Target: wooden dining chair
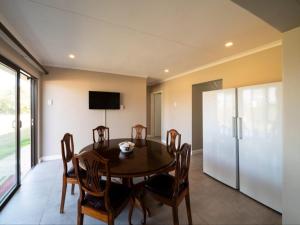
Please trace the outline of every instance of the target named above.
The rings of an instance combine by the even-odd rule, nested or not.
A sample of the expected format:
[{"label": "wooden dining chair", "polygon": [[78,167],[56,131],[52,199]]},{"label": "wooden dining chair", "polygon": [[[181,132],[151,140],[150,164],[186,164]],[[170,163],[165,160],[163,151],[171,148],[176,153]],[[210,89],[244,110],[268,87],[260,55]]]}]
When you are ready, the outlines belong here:
[{"label": "wooden dining chair", "polygon": [[[78,203],[77,225],[83,225],[84,215],[90,216],[107,223],[113,225],[115,219],[127,205],[130,201],[132,204],[130,208],[131,209],[134,202],[131,193],[132,193],[131,189],[124,185],[111,182],[110,167],[109,160],[104,158],[94,151],[85,152],[75,156],[74,160],[76,175],[78,176],[80,192]],[[86,175],[83,177],[79,171],[81,165],[86,171]],[[106,179],[102,179],[104,175]]]},{"label": "wooden dining chair", "polygon": [[[73,196],[74,194],[74,190],[75,184],[79,184],[77,178],[75,174],[75,170],[73,166],[73,162],[72,160],[74,156],[74,145],[73,138],[72,134],[68,133],[66,133],[61,141],[61,152],[63,164],[64,171],[63,173],[62,192],[61,196],[60,213],[64,213],[64,207],[66,192],[68,183],[72,184],[71,193]],[[68,167],[68,163],[71,163],[72,165],[69,169]]]},{"label": "wooden dining chair", "polygon": [[[167,149],[169,152],[175,153],[177,149],[180,149],[181,141],[181,135],[178,131],[174,129],[171,129],[167,131],[167,135],[166,139]],[[177,145],[176,142],[176,138],[177,140]]]},{"label": "wooden dining chair", "polygon": [[173,221],[174,225],[179,225],[178,214],[178,207],[181,202],[185,198],[188,220],[189,225],[192,225],[192,220],[190,203],[189,190],[189,170],[191,150],[191,145],[185,143],[176,153],[176,163],[175,176],[165,173],[157,175],[152,176],[146,182],[145,187],[148,193],[150,193],[155,199],[164,204],[168,205],[172,207],[173,215]]},{"label": "wooden dining chair", "polygon": [[96,137],[95,133],[99,134],[98,135],[98,142],[103,142],[101,141],[109,140],[109,128],[104,126],[99,126],[93,129],[93,139],[94,143],[96,143],[96,139],[95,135]]},{"label": "wooden dining chair", "polygon": [[[146,141],[147,135],[147,127],[144,126],[140,124],[136,124],[136,125],[132,127],[131,133],[131,137],[133,140],[133,138],[137,139],[145,139]],[[143,137],[143,129],[144,131],[144,138]],[[135,138],[134,135],[134,130],[135,132]]]}]

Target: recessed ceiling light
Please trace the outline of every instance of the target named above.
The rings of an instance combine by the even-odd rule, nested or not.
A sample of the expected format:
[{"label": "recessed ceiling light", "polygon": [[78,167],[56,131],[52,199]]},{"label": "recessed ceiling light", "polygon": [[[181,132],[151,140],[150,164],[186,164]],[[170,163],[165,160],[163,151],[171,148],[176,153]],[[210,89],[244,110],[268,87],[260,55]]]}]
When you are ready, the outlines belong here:
[{"label": "recessed ceiling light", "polygon": [[167,73],[169,72],[169,69],[165,69],[164,72]]},{"label": "recessed ceiling light", "polygon": [[233,42],[227,42],[225,45],[225,47],[229,47],[233,46]]},{"label": "recessed ceiling light", "polygon": [[75,57],[75,55],[73,54],[69,54],[69,58],[74,59]]}]

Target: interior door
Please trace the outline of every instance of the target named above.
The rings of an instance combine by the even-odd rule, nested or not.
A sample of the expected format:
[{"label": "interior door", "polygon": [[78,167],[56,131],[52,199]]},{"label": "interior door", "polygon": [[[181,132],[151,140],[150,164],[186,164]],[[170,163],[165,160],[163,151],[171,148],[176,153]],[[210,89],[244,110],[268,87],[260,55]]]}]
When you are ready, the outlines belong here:
[{"label": "interior door", "polygon": [[161,135],[161,93],[156,93],[158,94],[154,94],[154,134],[155,132],[154,136],[156,137],[160,137]]},{"label": "interior door", "polygon": [[0,87],[0,151],[0,206],[2,204],[17,186],[18,182],[17,155],[17,71],[11,68],[4,64],[0,63],[0,80],[1,78]]},{"label": "interior door", "polygon": [[269,84],[238,88],[238,107],[239,117],[238,121],[239,127],[239,160],[240,182],[240,191],[266,205],[280,212],[282,211],[281,202],[282,170],[282,120],[281,118],[282,114],[281,83],[273,83]]},{"label": "interior door", "polygon": [[236,89],[227,89],[223,90],[203,92],[203,171],[207,174],[234,188],[238,188],[237,144],[236,133]]}]

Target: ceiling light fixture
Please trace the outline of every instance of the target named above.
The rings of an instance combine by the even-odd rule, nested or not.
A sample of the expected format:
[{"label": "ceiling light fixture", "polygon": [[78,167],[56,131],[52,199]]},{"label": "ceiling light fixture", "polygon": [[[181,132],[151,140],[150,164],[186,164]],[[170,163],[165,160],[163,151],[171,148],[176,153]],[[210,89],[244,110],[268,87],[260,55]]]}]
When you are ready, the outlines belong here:
[{"label": "ceiling light fixture", "polygon": [[233,42],[227,42],[225,45],[225,47],[229,47],[233,46]]},{"label": "ceiling light fixture", "polygon": [[74,59],[75,57],[75,55],[73,54],[69,54],[69,58]]},{"label": "ceiling light fixture", "polygon": [[164,72],[167,73],[169,72],[169,69],[165,69]]}]

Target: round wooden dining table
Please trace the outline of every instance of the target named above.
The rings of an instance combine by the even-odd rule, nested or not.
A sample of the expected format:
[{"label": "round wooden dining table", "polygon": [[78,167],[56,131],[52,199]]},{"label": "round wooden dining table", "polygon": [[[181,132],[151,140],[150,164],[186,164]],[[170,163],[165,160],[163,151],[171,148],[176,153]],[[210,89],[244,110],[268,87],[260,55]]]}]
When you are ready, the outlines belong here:
[{"label": "round wooden dining table", "polygon": [[[90,151],[95,151],[105,158],[110,161],[110,172],[112,177],[128,178],[149,176],[150,175],[166,171],[171,167],[175,160],[174,154],[168,152],[166,146],[160,143],[148,140],[140,139],[123,138],[121,139],[112,139],[94,143],[87,146],[82,149],[79,153]],[[121,152],[118,144],[125,141],[130,141],[136,144],[132,152],[126,153]]]}]

